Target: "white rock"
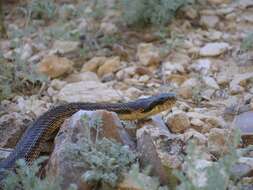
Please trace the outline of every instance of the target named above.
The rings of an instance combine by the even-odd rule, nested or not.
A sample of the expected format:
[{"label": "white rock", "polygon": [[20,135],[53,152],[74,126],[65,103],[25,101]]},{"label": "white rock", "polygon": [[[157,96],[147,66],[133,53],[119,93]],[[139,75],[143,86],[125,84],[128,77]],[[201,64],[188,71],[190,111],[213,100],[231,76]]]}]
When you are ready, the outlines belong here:
[{"label": "white rock", "polygon": [[204,126],[205,123],[199,119],[197,118],[193,118],[190,122],[191,124],[195,126],[200,127]]},{"label": "white rock", "polygon": [[239,1],[238,2],[239,8],[244,9],[248,7],[249,7],[253,6],[253,1],[251,0],[241,0]]},{"label": "white rock", "polygon": [[214,15],[202,15],[200,21],[201,24],[208,28],[215,28],[219,22],[220,21],[218,16]]},{"label": "white rock", "polygon": [[223,42],[216,42],[212,43],[208,43],[203,47],[201,48],[199,53],[200,53],[201,56],[217,56],[223,53],[229,49],[230,47],[231,46],[227,43]]},{"label": "white rock", "polygon": [[183,135],[184,137],[184,141],[186,142],[190,139],[195,138],[193,139],[197,139],[198,144],[202,145],[206,144],[207,140],[207,137],[201,133],[191,128],[190,129],[186,131]]},{"label": "white rock", "polygon": [[63,54],[72,52],[78,49],[79,42],[73,41],[64,41],[56,40],[53,45],[51,53],[56,53],[58,52]]},{"label": "white rock", "polygon": [[160,61],[160,57],[158,49],[152,44],[150,43],[142,43],[138,45],[137,52],[137,56],[141,64],[145,66],[158,64]]},{"label": "white rock", "polygon": [[204,76],[203,79],[203,80],[207,86],[215,89],[219,89],[219,86],[216,82],[214,78],[208,76]]},{"label": "white rock", "polygon": [[25,60],[31,57],[33,53],[32,47],[28,44],[25,44],[23,48],[21,50],[21,54],[20,58],[23,60]]},{"label": "white rock", "polygon": [[196,71],[197,71],[203,74],[207,74],[211,66],[211,61],[208,59],[200,59],[195,62],[197,63],[192,64],[191,67],[193,69]]},{"label": "white rock", "polygon": [[247,81],[253,78],[253,72],[247,72],[249,73],[237,74],[233,77],[233,79],[230,83],[230,87],[237,86],[235,85],[245,86],[247,85]]},{"label": "white rock", "polygon": [[110,22],[103,22],[100,27],[100,29],[103,33],[108,35],[112,35],[118,32],[118,29],[115,24],[114,24]]},{"label": "white rock", "polygon": [[86,71],[88,72],[84,72],[72,74],[68,76],[65,80],[66,81],[69,83],[71,83],[83,81],[99,81],[99,80],[96,74],[92,72]]},{"label": "white rock", "polygon": [[121,98],[119,92],[110,87],[106,84],[95,81],[80,81],[82,82],[71,83],[64,86],[60,91],[57,96],[57,99],[61,101],[72,102],[116,102],[120,100]]},{"label": "white rock", "polygon": [[238,94],[244,92],[244,88],[242,86],[238,85],[230,85],[230,88],[231,94]]},{"label": "white rock", "polygon": [[151,78],[147,75],[144,75],[140,77],[139,80],[141,82],[145,82],[143,83],[147,82],[149,82],[147,81]]},{"label": "white rock", "polygon": [[183,73],[185,72],[184,67],[180,64],[178,64],[167,61],[168,62],[164,62],[163,65],[163,69],[166,71],[170,71],[172,73],[176,73],[178,72]]}]

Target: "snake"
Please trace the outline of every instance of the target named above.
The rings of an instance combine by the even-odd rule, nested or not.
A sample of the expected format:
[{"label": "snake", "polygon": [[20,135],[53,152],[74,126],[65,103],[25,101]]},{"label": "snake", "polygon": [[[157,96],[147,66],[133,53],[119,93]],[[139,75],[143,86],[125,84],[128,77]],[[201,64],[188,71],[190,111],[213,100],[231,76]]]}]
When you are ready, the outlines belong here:
[{"label": "snake", "polygon": [[106,110],[111,112],[115,112],[121,120],[140,120],[159,113],[172,108],[175,103],[177,99],[175,93],[161,93],[156,95],[145,98],[141,98],[136,100],[125,103],[90,103],[78,102],[68,103],[53,107],[46,112],[40,116],[28,127],[17,144],[14,149],[7,158],[0,163],[0,184],[6,176],[6,171],[14,169],[16,164],[16,160],[23,159],[30,165],[39,155],[41,151],[43,143],[45,143],[51,136],[57,132],[65,120],[80,110],[94,111],[99,110]]}]

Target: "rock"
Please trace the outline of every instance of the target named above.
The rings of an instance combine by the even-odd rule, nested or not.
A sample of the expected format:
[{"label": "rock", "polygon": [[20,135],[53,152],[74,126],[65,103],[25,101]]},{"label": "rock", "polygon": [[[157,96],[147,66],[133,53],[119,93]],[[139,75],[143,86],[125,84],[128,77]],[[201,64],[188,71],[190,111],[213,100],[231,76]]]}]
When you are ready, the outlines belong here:
[{"label": "rock", "polygon": [[62,41],[56,40],[53,45],[52,49],[52,53],[59,53],[64,54],[73,52],[77,50],[78,50],[79,46],[79,42],[75,41]]},{"label": "rock", "polygon": [[116,57],[107,58],[103,64],[98,68],[97,72],[99,77],[103,77],[105,75],[116,72],[118,69],[119,71],[120,65],[121,67],[120,57],[116,56]]},{"label": "rock", "polygon": [[160,185],[158,180],[155,179],[142,173],[140,173],[136,174],[134,170],[131,175],[131,171],[130,170],[130,174],[125,174],[124,177],[123,181],[118,184],[117,186],[117,190],[137,190],[158,189]]},{"label": "rock", "polygon": [[219,17],[215,15],[202,15],[200,19],[200,21],[201,25],[202,25],[208,28],[215,28],[220,21]]},{"label": "rock", "polygon": [[212,153],[219,156],[224,154],[228,153],[229,149],[229,142],[231,142],[231,135],[228,130],[216,128],[212,128],[210,131],[210,132],[208,135],[208,150]]},{"label": "rock", "polygon": [[199,127],[203,127],[204,126],[204,122],[197,118],[194,118],[189,122],[193,125]]},{"label": "rock", "polygon": [[213,43],[207,43],[205,46],[201,48],[199,54],[200,52],[200,56],[217,56],[227,51],[230,47],[231,46],[227,43],[223,42],[215,42]]},{"label": "rock", "polygon": [[22,48],[20,53],[21,55],[20,54],[20,59],[25,60],[26,60],[32,56],[33,52],[31,45],[27,44],[25,44],[23,48]]},{"label": "rock", "polygon": [[240,160],[244,160],[245,159],[245,160],[249,161],[251,160],[252,163],[252,159],[253,158],[249,158],[249,160],[246,157],[246,159],[243,157],[244,158],[239,158],[239,163],[237,163],[232,167],[231,172],[234,177],[239,177],[237,178],[244,177],[248,177],[252,176],[253,169],[253,165],[247,164],[249,163],[241,162],[240,161]]},{"label": "rock", "polygon": [[191,139],[195,139],[198,145],[205,145],[207,142],[207,137],[199,132],[193,129],[190,129],[188,130],[184,133],[182,134],[184,139],[184,142],[188,142]]},{"label": "rock", "polygon": [[80,81],[82,82],[70,83],[64,86],[56,96],[56,100],[57,99],[61,101],[72,102],[116,102],[120,100],[121,100],[121,98],[118,92],[106,84],[95,81]]},{"label": "rock", "polygon": [[110,22],[105,22],[101,23],[100,29],[103,33],[104,34],[109,35],[113,35],[117,33],[118,31],[118,29],[116,25]]},{"label": "rock", "polygon": [[8,157],[9,155],[13,150],[14,149],[6,149],[0,148],[0,162]]},{"label": "rock", "polygon": [[239,8],[243,10],[249,7],[252,7],[253,6],[253,2],[250,0],[242,0],[238,1],[238,4]]},{"label": "rock", "polygon": [[207,1],[211,4],[219,5],[220,4],[227,4],[232,0],[209,0]]},{"label": "rock", "polygon": [[251,111],[243,113],[242,113],[236,116],[233,122],[235,128],[240,129],[241,133],[241,137],[245,146],[252,145],[253,145],[253,112]]},{"label": "rock", "polygon": [[204,83],[209,87],[215,89],[217,89],[218,91],[219,87],[219,86],[216,82],[214,78],[208,76],[204,76],[203,79]]},{"label": "rock", "polygon": [[178,74],[170,74],[170,75],[166,77],[166,81],[167,81],[172,84],[174,84],[178,86],[182,85],[187,79],[188,79],[186,75]]},{"label": "rock", "polygon": [[244,92],[245,89],[239,85],[232,85],[234,86],[230,85],[230,90],[231,94],[234,94],[232,95],[237,94]]},{"label": "rock", "polygon": [[201,98],[207,100],[211,100],[212,97],[215,92],[215,89],[207,89],[203,91],[199,94],[201,94]]},{"label": "rock", "polygon": [[54,90],[58,90],[57,91],[63,88],[67,83],[64,81],[57,79],[53,79],[50,84],[50,85],[49,89],[50,87],[53,88]]},{"label": "rock", "polygon": [[123,80],[131,77],[135,75],[136,73],[136,67],[132,66],[131,67],[127,67],[120,70],[116,73],[116,76],[118,80]]},{"label": "rock", "polygon": [[73,74],[69,75],[65,80],[66,82],[71,83],[79,82],[84,81],[94,81],[99,82],[99,80],[96,74],[92,72],[80,72],[82,73]]},{"label": "rock", "polygon": [[180,64],[178,64],[167,61],[168,62],[164,62],[163,64],[163,68],[165,72],[168,71],[171,73],[185,73],[184,67]]},{"label": "rock", "polygon": [[24,122],[26,118],[22,115],[15,112],[12,112],[14,113],[4,115],[0,117],[0,147],[6,147],[11,148],[15,147],[18,141],[22,135],[26,128],[25,126],[25,122]]},{"label": "rock", "polygon": [[74,16],[75,18],[75,13],[78,11],[74,5],[72,4],[64,4],[64,5],[60,7],[59,13],[59,17],[63,20],[69,20],[73,18]]},{"label": "rock", "polygon": [[41,114],[45,112],[50,108],[51,104],[44,100],[37,99],[37,97],[36,96],[32,96],[28,98],[30,99],[25,99],[22,97],[18,98],[17,101],[17,106],[18,110],[25,115],[31,115],[35,118],[39,117]]},{"label": "rock", "polygon": [[154,65],[156,65],[160,63],[160,57],[158,49],[152,44],[150,43],[142,43],[138,45],[137,52],[137,56],[140,62],[143,66]]},{"label": "rock", "polygon": [[69,60],[66,58],[59,57],[54,55],[50,55],[46,57],[38,64],[38,72],[46,75],[50,77],[51,78],[55,78],[63,75],[64,74],[68,73],[73,70],[72,69],[73,62]]},{"label": "rock", "polygon": [[136,67],[135,69],[135,73],[139,75],[146,75],[151,76],[152,74],[152,72],[149,68],[141,66],[140,67]]},{"label": "rock", "polygon": [[220,41],[222,39],[223,33],[219,31],[211,31],[207,33],[206,37],[211,41]]},{"label": "rock", "polygon": [[173,169],[180,167],[181,163],[181,159],[180,159],[182,152],[181,153],[182,147],[182,143],[181,139],[177,136],[170,134],[168,130],[157,126],[151,125],[146,125],[137,131],[137,149],[140,154],[141,163],[150,165],[152,168],[152,173],[157,176],[159,176],[160,180],[163,184],[169,184],[170,188],[175,188],[177,181],[176,177],[171,173]]},{"label": "rock", "polygon": [[139,78],[139,82],[141,82],[145,83],[149,81],[150,77],[148,75],[144,75]]},{"label": "rock", "polygon": [[233,79],[230,83],[230,88],[234,87],[238,85],[243,86],[241,87],[245,87],[246,86],[248,81],[253,78],[253,73],[251,72],[247,72],[249,73],[237,74],[233,77]]},{"label": "rock", "polygon": [[196,71],[201,73],[202,74],[206,75],[209,71],[211,67],[211,61],[208,59],[200,59],[196,60],[196,63],[194,63],[189,67],[192,69]]},{"label": "rock", "polygon": [[134,87],[129,87],[124,93],[125,95],[131,99],[136,98],[138,98],[142,93],[142,91]]},{"label": "rock", "polygon": [[199,85],[199,81],[197,79],[193,78],[189,78],[188,80],[184,81],[182,85],[180,87],[179,91],[179,95],[180,95],[184,98],[191,98],[192,96],[193,91],[192,90],[193,88]]},{"label": "rock", "polygon": [[253,16],[251,12],[252,11],[248,12],[245,12],[241,15],[242,19],[246,21],[246,22],[253,23]]},{"label": "rock", "polygon": [[81,70],[83,72],[89,71],[93,72],[97,72],[97,70],[99,67],[100,66],[104,64],[106,60],[106,57],[93,57],[93,58],[89,60],[89,61],[84,64]]},{"label": "rock", "polygon": [[183,9],[182,10],[186,16],[188,18],[193,20],[193,19],[197,18],[198,14],[198,12],[191,6],[185,6],[181,8]]},{"label": "rock", "polygon": [[220,85],[224,86],[228,84],[230,81],[231,80],[230,77],[225,74],[218,74],[217,78],[215,79],[217,79],[217,83]]},{"label": "rock", "polygon": [[182,133],[187,130],[190,126],[190,121],[188,117],[185,113],[181,112],[183,113],[173,114],[169,117],[167,119],[167,123],[170,130],[174,133]]},{"label": "rock", "polygon": [[[75,114],[68,120],[64,123],[55,139],[55,145],[54,150],[49,160],[47,168],[47,176],[58,176],[62,178],[62,182],[61,187],[66,190],[71,183],[75,183],[78,187],[78,189],[91,190],[93,186],[84,181],[84,179],[82,176],[87,170],[91,169],[89,164],[85,156],[88,152],[92,153],[90,149],[88,148],[87,143],[95,144],[98,140],[98,139],[107,138],[113,139],[119,143],[126,144],[132,144],[129,137],[116,114],[111,112],[103,111],[102,110],[93,112],[91,111],[80,111]],[[98,118],[100,122],[101,121],[98,127]],[[85,113],[85,119],[83,119]],[[84,147],[84,142],[86,145]]]}]

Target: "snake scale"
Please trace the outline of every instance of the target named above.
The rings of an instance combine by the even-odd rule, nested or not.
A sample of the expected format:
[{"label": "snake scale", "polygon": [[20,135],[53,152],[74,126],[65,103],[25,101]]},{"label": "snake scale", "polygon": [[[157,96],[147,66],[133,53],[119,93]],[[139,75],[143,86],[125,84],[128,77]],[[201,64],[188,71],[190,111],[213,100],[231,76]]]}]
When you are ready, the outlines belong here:
[{"label": "snake scale", "polygon": [[6,170],[10,170],[14,168],[15,164],[18,159],[25,159],[26,163],[30,163],[38,157],[41,151],[41,147],[45,142],[54,132],[58,130],[65,119],[71,116],[75,113],[80,110],[104,110],[111,111],[117,113],[120,119],[125,120],[135,120],[145,118],[163,111],[170,109],[175,104],[176,100],[176,95],[173,93],[162,93],[157,95],[146,98],[139,99],[135,101],[126,103],[80,103],[82,102],[64,104],[53,108],[46,112],[35,120],[31,126],[26,130],[21,139],[16,146],[13,152],[4,160],[0,164],[0,183],[4,179]]}]

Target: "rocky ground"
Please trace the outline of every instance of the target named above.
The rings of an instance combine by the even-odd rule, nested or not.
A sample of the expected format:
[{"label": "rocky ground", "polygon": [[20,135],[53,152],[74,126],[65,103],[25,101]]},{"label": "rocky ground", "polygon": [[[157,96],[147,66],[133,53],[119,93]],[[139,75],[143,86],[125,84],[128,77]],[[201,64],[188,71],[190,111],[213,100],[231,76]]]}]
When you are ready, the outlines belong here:
[{"label": "rocky ground", "polygon": [[[96,16],[86,16],[90,13],[100,14],[87,5],[83,9],[84,15],[74,15],[83,4],[69,0],[63,7],[64,2],[59,0],[57,4],[59,11],[57,20],[46,18],[34,19],[22,3],[4,5],[8,11],[5,18],[9,39],[1,39],[1,83],[0,132],[0,158],[5,158],[8,154],[8,148],[13,148],[29,123],[34,120],[52,106],[65,102],[124,102],[163,92],[176,92],[179,100],[173,108],[160,114],[149,121],[136,123],[122,123],[114,113],[106,112],[87,113],[91,120],[99,116],[102,120],[102,132],[96,129],[92,133],[93,142],[104,137],[111,138],[137,152],[139,158],[130,159],[128,164],[137,159],[141,165],[136,175],[125,171],[123,179],[113,189],[166,189],[165,185],[172,189],[223,189],[253,189],[253,151],[249,149],[253,142],[252,106],[253,80],[253,0],[226,1],[210,0],[206,3],[186,6],[179,11],[176,18],[160,31],[156,28],[138,29],[129,28],[120,22],[120,12],[112,7],[113,1],[109,1],[102,17],[98,20]],[[43,153],[51,155],[45,168],[46,176],[60,176],[64,179],[63,190],[73,182],[81,189],[90,189],[95,188],[86,181],[88,175],[81,177],[85,171],[89,170],[90,166],[80,164],[82,159],[77,156],[71,157],[68,148],[72,146],[73,150],[79,150],[84,143],[83,139],[88,129],[81,128],[84,112],[80,111],[64,123],[54,142],[54,149],[50,141],[43,149]],[[145,165],[151,166],[151,177],[141,172]],[[242,141],[239,141],[237,129],[241,130]],[[9,66],[15,71],[9,75]],[[82,156],[89,154],[81,151]],[[179,185],[178,179],[184,182]],[[154,177],[159,177],[159,183]]]}]

